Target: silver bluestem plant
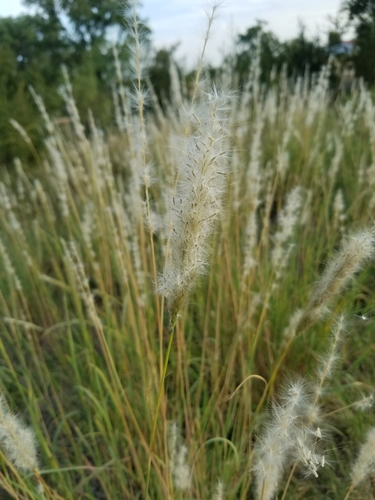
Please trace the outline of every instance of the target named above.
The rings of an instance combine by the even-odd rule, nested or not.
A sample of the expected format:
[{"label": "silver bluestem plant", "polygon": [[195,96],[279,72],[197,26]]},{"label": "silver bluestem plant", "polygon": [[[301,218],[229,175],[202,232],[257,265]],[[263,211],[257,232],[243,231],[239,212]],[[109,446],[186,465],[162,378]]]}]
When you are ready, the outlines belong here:
[{"label": "silver bluestem plant", "polygon": [[184,140],[178,172],[178,181],[175,194],[170,201],[170,213],[171,231],[166,264],[159,281],[159,293],[166,297],[172,328],[176,320],[179,311],[185,299],[192,288],[198,276],[205,272],[209,247],[208,242],[221,210],[227,171],[227,135],[225,131],[226,119],[225,104],[228,96],[220,96],[215,88],[196,109],[191,112],[190,119],[193,132]]}]

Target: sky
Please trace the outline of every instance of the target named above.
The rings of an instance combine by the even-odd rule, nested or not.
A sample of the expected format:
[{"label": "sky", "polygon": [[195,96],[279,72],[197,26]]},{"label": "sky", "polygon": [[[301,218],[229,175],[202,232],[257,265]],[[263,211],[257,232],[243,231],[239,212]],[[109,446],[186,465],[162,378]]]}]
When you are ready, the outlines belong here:
[{"label": "sky", "polygon": [[[312,36],[319,34],[323,39],[329,26],[328,16],[336,16],[343,0],[224,0],[221,4],[218,16],[214,23],[206,54],[209,62],[215,63],[219,62],[223,54],[229,52],[238,33],[243,33],[259,19],[266,21],[268,29],[272,31],[283,41],[296,36],[299,28],[299,21],[303,22],[306,27],[307,35]],[[180,41],[176,56],[177,60],[184,60],[189,65],[193,66],[197,59],[202,47],[207,18],[205,12],[210,11],[211,4],[202,0],[143,0],[142,5],[139,10],[141,16],[147,20],[152,32],[153,43],[156,48],[169,48]],[[21,0],[0,0],[0,16],[17,15],[28,10],[22,5]]]}]

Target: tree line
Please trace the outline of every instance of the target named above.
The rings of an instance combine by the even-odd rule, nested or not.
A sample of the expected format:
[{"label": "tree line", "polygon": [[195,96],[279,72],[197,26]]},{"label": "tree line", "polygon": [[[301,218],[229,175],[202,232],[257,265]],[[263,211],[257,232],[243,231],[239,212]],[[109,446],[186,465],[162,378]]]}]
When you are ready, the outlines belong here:
[{"label": "tree line", "polygon": [[[124,70],[123,79],[127,85],[132,86],[132,75],[128,71],[132,40],[131,21],[132,14],[128,0],[24,0],[25,4],[33,8],[34,13],[15,17],[0,17],[0,163],[10,163],[14,157],[27,158],[31,153],[26,144],[20,141],[19,133],[8,121],[13,118],[23,127],[33,142],[37,143],[41,136],[39,129],[41,122],[29,89],[30,85],[42,96],[48,110],[53,116],[64,116],[64,106],[60,91],[63,81],[61,68],[64,64],[68,69],[77,103],[83,119],[87,116],[87,110],[91,109],[102,128],[110,128],[115,121],[110,86],[117,82],[112,46],[116,45],[121,66]],[[344,65],[349,63],[354,67],[356,75],[363,77],[369,85],[375,84],[375,0],[347,0],[341,8],[346,20],[343,24],[336,22],[324,39],[308,38],[302,25],[296,38],[283,43],[267,28],[266,23],[259,21],[236,39],[236,53],[231,56],[231,63],[235,68],[239,84],[246,77],[257,50],[259,50],[261,79],[266,82],[285,67],[290,75],[303,74],[307,68],[311,73],[318,71],[327,61],[331,53]],[[161,103],[170,96],[170,67],[176,47],[156,51],[148,62],[148,79]],[[353,52],[345,54],[340,50],[345,23],[350,23],[356,28]],[[143,42],[151,48],[151,32],[146,23],[141,21]],[[188,82],[193,76],[185,71],[183,67],[178,67],[179,75]],[[213,75],[221,70],[218,66],[210,69]]]}]

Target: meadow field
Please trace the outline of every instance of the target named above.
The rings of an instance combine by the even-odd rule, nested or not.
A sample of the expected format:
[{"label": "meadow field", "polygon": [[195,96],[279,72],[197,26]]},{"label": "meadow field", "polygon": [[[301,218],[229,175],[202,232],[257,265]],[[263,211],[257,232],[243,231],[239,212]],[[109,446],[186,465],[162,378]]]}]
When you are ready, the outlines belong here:
[{"label": "meadow field", "polygon": [[261,84],[257,59],[252,64],[247,81],[240,89],[230,66],[224,67],[214,86],[199,62],[194,83],[185,89],[174,66],[171,70],[173,96],[162,107],[141,77],[139,46],[135,44],[135,90],[126,90],[120,76],[113,93],[117,130],[103,131],[91,115],[89,128],[80,121],[67,73],[64,94],[68,119],[55,121],[44,107],[43,97],[33,93],[36,106],[44,118],[44,147],[37,152],[23,127],[13,122],[34,157],[33,166],[16,159],[4,168],[0,184],[0,375],[0,484],[5,498],[30,499],[272,500],[375,498],[374,356],[375,352],[375,108],[373,95],[360,80],[333,92],[330,86],[330,63],[320,74],[290,79],[283,72],[266,87]]}]

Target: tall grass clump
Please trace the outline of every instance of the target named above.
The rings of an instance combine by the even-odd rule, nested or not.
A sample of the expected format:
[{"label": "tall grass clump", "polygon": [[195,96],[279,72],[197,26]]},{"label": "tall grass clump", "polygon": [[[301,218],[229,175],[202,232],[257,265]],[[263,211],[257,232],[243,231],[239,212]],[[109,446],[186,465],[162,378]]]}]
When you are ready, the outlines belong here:
[{"label": "tall grass clump", "polygon": [[[0,186],[0,392],[0,488],[13,499],[224,499],[371,498],[374,459],[371,455],[374,381],[374,270],[375,108],[371,94],[362,81],[355,81],[349,93],[332,96],[329,83],[329,66],[317,76],[289,79],[284,71],[267,87],[260,82],[259,51],[240,90],[235,70],[228,63],[211,83],[202,52],[194,80],[187,85],[171,67],[172,97],[161,108],[154,96],[142,64],[142,43],[134,10],[132,87],[124,86],[123,70],[117,61],[118,82],[112,82],[116,126],[111,130],[102,130],[91,113],[80,118],[66,71],[63,95],[67,109],[65,120],[56,121],[45,108],[42,97],[30,90],[44,121],[44,147],[35,152],[33,168],[17,159],[4,168]],[[206,44],[216,8],[209,19]],[[27,142],[29,137],[13,124]]]}]

